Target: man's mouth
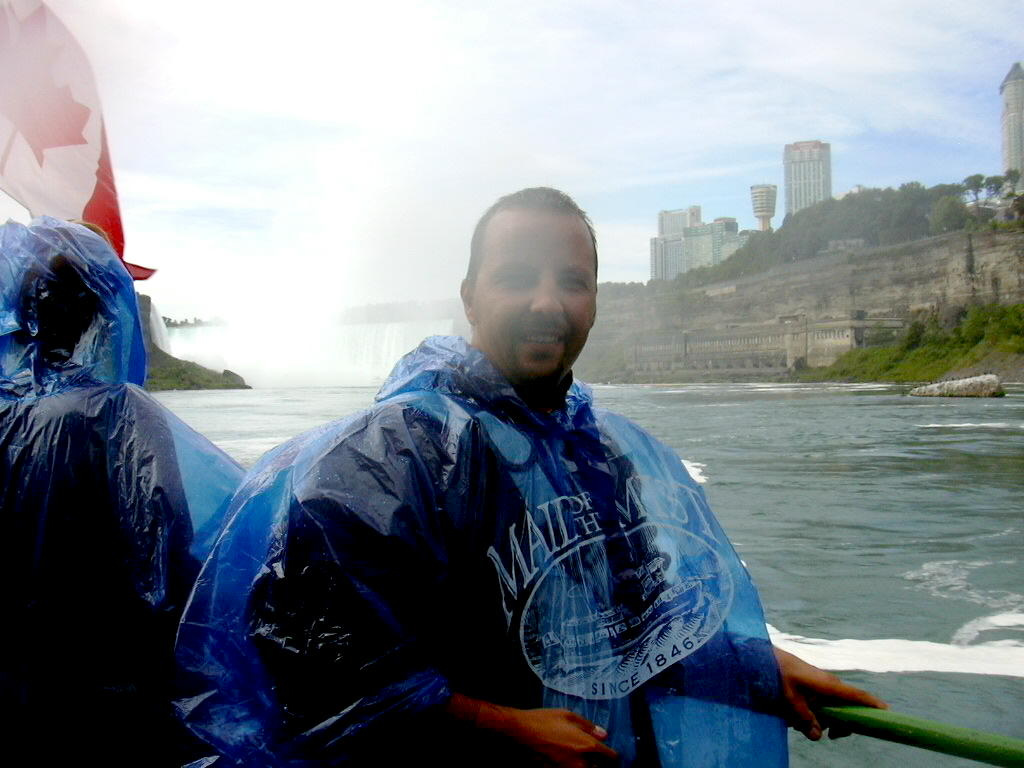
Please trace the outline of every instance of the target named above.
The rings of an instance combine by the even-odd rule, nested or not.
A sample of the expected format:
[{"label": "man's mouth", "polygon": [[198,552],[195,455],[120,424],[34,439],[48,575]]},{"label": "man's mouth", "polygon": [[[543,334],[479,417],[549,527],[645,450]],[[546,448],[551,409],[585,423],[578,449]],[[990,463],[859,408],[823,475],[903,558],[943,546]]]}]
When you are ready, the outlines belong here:
[{"label": "man's mouth", "polygon": [[562,335],[558,333],[548,332],[533,332],[524,334],[521,338],[524,342],[538,344],[553,344],[562,342]]}]

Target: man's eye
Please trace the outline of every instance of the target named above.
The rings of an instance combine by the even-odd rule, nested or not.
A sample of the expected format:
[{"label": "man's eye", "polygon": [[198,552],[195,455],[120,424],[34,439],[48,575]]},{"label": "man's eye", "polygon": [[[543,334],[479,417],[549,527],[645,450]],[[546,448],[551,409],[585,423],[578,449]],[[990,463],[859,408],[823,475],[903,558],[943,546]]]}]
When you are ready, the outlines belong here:
[{"label": "man's eye", "polygon": [[567,275],[562,278],[561,283],[564,289],[575,291],[585,291],[590,290],[590,284],[588,280],[582,276],[578,275]]},{"label": "man's eye", "polygon": [[523,289],[531,287],[533,280],[531,276],[525,274],[515,273],[507,273],[498,276],[498,282],[501,286],[512,289]]}]

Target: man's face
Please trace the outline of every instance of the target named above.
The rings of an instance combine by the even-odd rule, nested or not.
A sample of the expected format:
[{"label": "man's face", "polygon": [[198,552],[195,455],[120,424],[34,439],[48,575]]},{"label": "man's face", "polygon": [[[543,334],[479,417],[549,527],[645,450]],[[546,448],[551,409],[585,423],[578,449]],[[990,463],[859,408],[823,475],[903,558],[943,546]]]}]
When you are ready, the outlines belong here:
[{"label": "man's face", "polygon": [[487,224],[482,241],[481,259],[475,283],[463,282],[462,295],[467,317],[473,329],[472,342],[515,386],[548,378],[559,381],[567,374],[585,344],[596,315],[595,253],[586,224],[574,214],[508,208],[495,214]]}]

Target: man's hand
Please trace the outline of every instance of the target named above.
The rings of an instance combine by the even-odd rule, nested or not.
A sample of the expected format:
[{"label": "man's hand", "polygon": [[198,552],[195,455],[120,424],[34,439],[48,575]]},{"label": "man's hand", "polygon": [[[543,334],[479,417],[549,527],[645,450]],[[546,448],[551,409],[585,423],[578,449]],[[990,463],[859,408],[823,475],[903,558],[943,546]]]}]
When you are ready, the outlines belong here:
[{"label": "man's hand", "polygon": [[[810,740],[819,740],[822,734],[822,727],[812,709],[816,704],[857,705],[887,709],[888,704],[863,690],[847,684],[834,675],[811,665],[795,656],[776,647],[774,651],[780,668],[782,693],[790,710],[786,713],[790,725],[801,732]],[[828,726],[830,739],[850,735],[849,729],[837,724]]]},{"label": "man's hand", "polygon": [[596,765],[612,765],[617,758],[617,753],[602,742],[608,735],[603,728],[568,710],[560,709],[517,710],[505,708],[502,731],[542,759],[546,765],[570,768],[585,768]]},{"label": "man's hand", "polygon": [[468,698],[459,694],[454,694],[448,708],[449,713],[461,720],[472,720],[475,727],[503,734],[535,756],[542,764],[559,768],[587,768],[596,765],[614,765],[618,754],[602,742],[607,736],[605,729],[566,709],[517,709]]}]

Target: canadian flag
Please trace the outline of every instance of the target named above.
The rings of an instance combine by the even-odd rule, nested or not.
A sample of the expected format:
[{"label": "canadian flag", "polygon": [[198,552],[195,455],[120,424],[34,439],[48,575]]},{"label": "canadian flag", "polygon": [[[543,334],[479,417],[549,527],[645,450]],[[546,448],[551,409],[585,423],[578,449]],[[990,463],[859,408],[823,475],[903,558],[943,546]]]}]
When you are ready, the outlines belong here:
[{"label": "canadian flag", "polygon": [[[48,7],[38,0],[0,0],[0,189],[28,209],[31,214],[85,220],[104,228],[123,261],[124,237],[98,93],[88,61],[81,47]],[[155,270],[124,262],[135,280],[148,279]]]}]

